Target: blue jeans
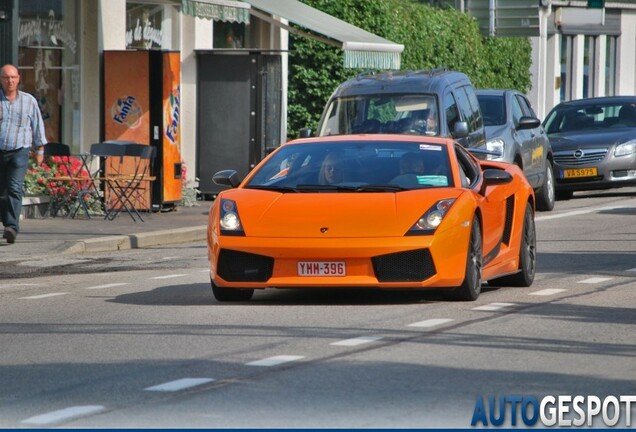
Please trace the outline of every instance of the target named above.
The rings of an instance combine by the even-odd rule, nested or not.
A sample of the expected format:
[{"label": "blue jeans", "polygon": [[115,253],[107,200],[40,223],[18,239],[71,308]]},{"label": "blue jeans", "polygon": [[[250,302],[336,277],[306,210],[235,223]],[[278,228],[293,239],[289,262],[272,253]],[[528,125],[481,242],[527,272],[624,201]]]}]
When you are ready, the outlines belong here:
[{"label": "blue jeans", "polygon": [[4,226],[13,228],[19,233],[19,223],[22,205],[22,201],[24,190],[24,180],[28,166],[30,148],[23,148],[18,150],[5,152],[0,150],[0,215]]}]

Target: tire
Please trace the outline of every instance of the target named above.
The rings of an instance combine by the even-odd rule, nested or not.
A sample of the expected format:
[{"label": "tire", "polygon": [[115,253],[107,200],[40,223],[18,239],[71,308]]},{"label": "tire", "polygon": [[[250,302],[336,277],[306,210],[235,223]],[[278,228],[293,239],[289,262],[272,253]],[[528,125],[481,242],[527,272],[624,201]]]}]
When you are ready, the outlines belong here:
[{"label": "tire", "polygon": [[553,168],[551,162],[546,159],[545,175],[543,184],[536,195],[536,205],[538,210],[543,211],[552,211],[555,205],[556,197]]},{"label": "tire", "polygon": [[557,201],[558,200],[570,200],[573,196],[573,191],[556,191],[555,196]]},{"label": "tire", "polygon": [[233,301],[249,301],[252,297],[255,289],[247,289],[225,288],[216,286],[211,280],[211,285],[214,296],[216,300],[220,302]]},{"label": "tire", "polygon": [[530,203],[528,203],[525,211],[519,255],[519,272],[515,274],[491,280],[496,285],[524,287],[528,287],[532,285],[536,271],[536,231],[533,212]]},{"label": "tire", "polygon": [[454,296],[457,300],[466,301],[475,301],[479,296],[481,291],[483,258],[482,240],[481,229],[478,218],[475,216],[472,221],[471,232],[468,248],[465,277],[461,285],[455,289]]}]

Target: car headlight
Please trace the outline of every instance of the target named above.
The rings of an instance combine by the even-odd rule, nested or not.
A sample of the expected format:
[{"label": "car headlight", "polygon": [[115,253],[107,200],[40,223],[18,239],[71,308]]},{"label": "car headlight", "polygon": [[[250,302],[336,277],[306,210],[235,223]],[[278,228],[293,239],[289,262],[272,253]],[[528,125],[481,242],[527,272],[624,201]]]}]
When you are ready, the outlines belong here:
[{"label": "car headlight", "polygon": [[455,199],[445,199],[437,202],[425,213],[423,214],[409,230],[405,235],[425,235],[432,234],[440,224],[450,208],[455,201]]},{"label": "car headlight", "polygon": [[620,144],[615,148],[614,152],[614,156],[618,157],[623,156],[632,155],[630,154],[636,153],[636,140],[632,140],[625,143]]},{"label": "car headlight", "polygon": [[503,158],[505,147],[505,142],[500,138],[496,138],[489,140],[486,144],[486,150],[499,153],[499,155],[489,154],[487,156],[487,160],[500,160]]},{"label": "car headlight", "polygon": [[220,208],[220,220],[221,234],[230,235],[235,235],[244,236],[245,234],[243,230],[237,207],[235,201],[227,199],[221,199]]}]

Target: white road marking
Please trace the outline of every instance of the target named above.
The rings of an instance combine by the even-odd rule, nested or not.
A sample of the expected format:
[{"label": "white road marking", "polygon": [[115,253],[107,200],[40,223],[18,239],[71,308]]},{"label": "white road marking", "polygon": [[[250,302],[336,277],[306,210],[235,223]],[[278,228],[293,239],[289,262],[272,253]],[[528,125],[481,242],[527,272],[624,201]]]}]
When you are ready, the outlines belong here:
[{"label": "white road marking", "polygon": [[107,284],[89,287],[85,288],[88,290],[91,290],[108,288],[122,286],[128,285],[131,283],[109,283],[111,284]]},{"label": "white road marking", "polygon": [[626,270],[629,272],[636,272],[636,268],[633,268],[631,269]]},{"label": "white road marking", "polygon": [[494,311],[499,310],[516,305],[513,303],[500,303],[494,302],[496,303],[492,303],[485,305],[473,308],[472,309],[472,310],[481,311]]},{"label": "white road marking", "polygon": [[430,319],[413,323],[408,325],[410,327],[414,327],[429,328],[434,327],[445,324],[449,322],[454,321],[454,319],[448,319],[440,318],[438,319]]},{"label": "white road marking", "polygon": [[4,288],[15,287],[22,287],[39,286],[44,284],[36,283],[15,283],[13,284],[0,284],[0,289]]},{"label": "white road marking", "polygon": [[560,213],[556,214],[546,215],[535,217],[535,221],[540,221],[554,219],[571,217],[572,216],[611,210],[623,208],[631,208],[634,206],[624,205],[620,205],[618,206],[610,206],[602,207],[590,208],[583,210],[577,210],[564,213]]},{"label": "white road marking", "polygon": [[251,366],[273,366],[292,361],[298,360],[304,358],[304,356],[283,355],[279,355],[247,363],[246,365]]},{"label": "white road marking", "polygon": [[376,341],[383,339],[383,336],[362,336],[360,337],[343,340],[329,344],[336,346],[356,346]]},{"label": "white road marking", "polygon": [[591,278],[579,281],[578,283],[582,283],[591,284],[599,283],[607,281],[612,279],[614,278],[608,277],[594,277],[592,278]]},{"label": "white road marking", "polygon": [[214,379],[208,378],[184,378],[177,380],[173,381],[146,388],[143,390],[149,391],[172,392],[180,391],[184,389],[193,387],[208,383],[214,381]]},{"label": "white road marking", "polygon": [[65,292],[60,292],[58,293],[51,293],[39,295],[24,297],[19,298],[21,299],[39,299],[52,297],[65,295],[69,293]]},{"label": "white road marking", "polygon": [[76,418],[93,414],[103,411],[106,407],[99,405],[89,405],[85,406],[75,406],[47,413],[31,417],[22,421],[21,423],[42,426],[59,422],[66,421]]},{"label": "white road marking", "polygon": [[186,274],[172,274],[170,275],[158,276],[150,278],[151,279],[157,280],[164,279],[176,278],[186,276]]},{"label": "white road marking", "polygon": [[544,289],[542,290],[537,291],[530,293],[528,295],[546,296],[552,295],[567,291],[566,289]]}]

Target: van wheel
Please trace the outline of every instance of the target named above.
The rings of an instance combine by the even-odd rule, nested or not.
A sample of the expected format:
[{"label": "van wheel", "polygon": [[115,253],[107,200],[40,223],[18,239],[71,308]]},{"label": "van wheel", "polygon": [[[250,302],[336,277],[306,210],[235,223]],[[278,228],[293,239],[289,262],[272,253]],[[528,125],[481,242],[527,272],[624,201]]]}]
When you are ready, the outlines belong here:
[{"label": "van wheel", "polygon": [[553,168],[551,163],[548,159],[546,163],[544,179],[543,185],[541,187],[536,196],[537,200],[536,205],[538,210],[543,211],[549,211],[553,210],[555,203],[556,198],[555,191]]},{"label": "van wheel", "polygon": [[211,285],[214,296],[216,300],[221,302],[230,301],[247,301],[251,299],[254,293],[254,289],[246,289],[228,288],[218,287],[211,281]]}]

